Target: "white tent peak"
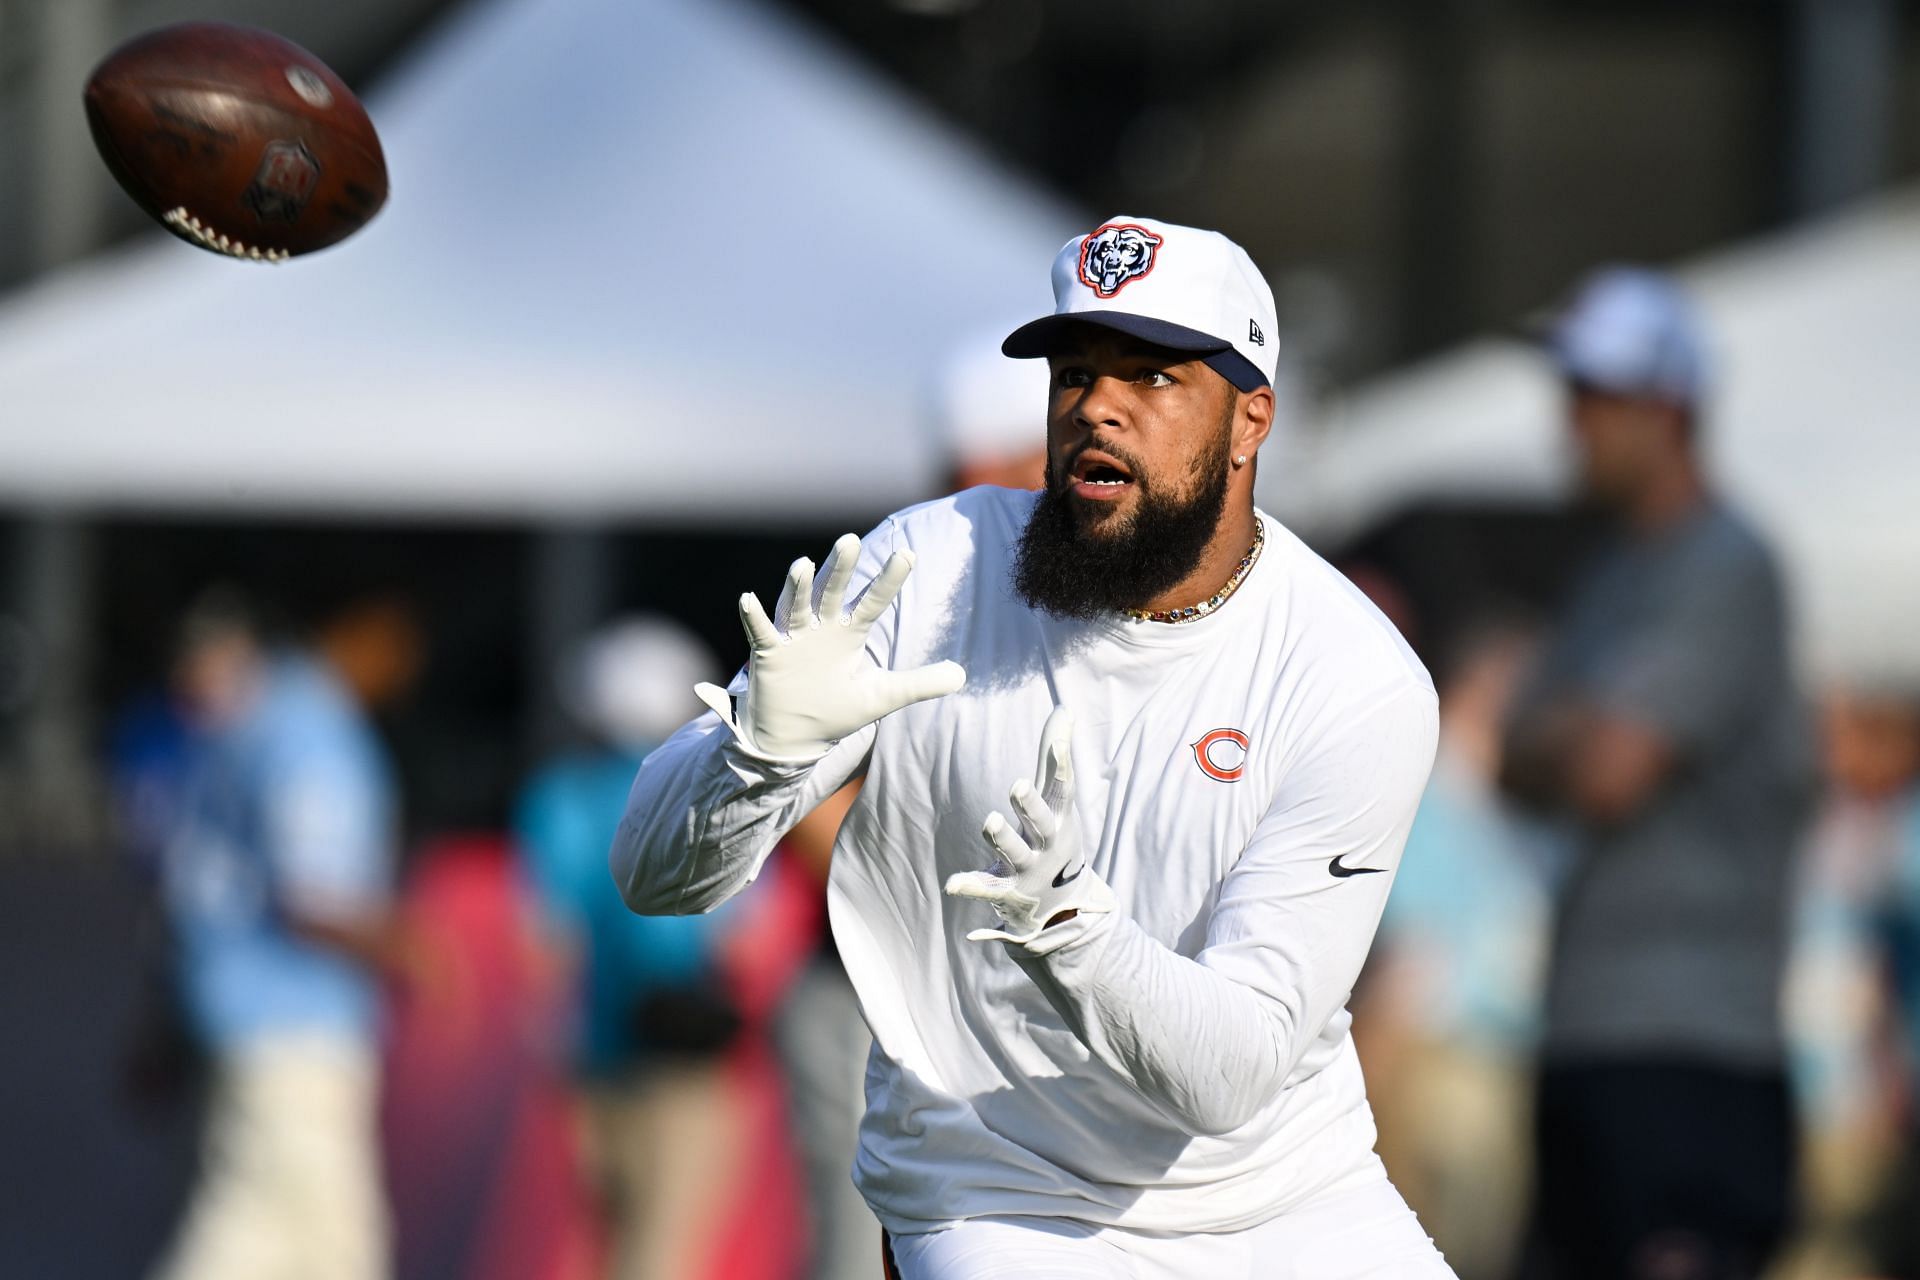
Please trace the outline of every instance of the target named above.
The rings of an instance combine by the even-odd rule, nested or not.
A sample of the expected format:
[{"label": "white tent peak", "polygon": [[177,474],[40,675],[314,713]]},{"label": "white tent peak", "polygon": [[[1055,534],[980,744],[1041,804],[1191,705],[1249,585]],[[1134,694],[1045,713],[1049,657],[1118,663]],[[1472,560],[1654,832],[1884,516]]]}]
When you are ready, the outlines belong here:
[{"label": "white tent peak", "polygon": [[940,459],[924,424],[926,388],[950,345],[988,319],[1049,310],[1047,270],[1072,216],[822,38],[747,0],[487,0],[455,15],[368,101],[387,151],[394,192],[382,216],[344,246],[273,269],[233,264],[155,237],[59,274],[0,306],[0,500],[51,505],[728,522],[877,510],[926,495]]}]

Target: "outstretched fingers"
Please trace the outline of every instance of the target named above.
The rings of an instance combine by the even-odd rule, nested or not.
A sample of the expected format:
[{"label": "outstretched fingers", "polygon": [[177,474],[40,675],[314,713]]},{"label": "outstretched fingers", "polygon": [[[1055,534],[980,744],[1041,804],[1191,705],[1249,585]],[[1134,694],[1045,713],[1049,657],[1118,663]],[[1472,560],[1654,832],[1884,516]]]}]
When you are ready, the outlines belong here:
[{"label": "outstretched fingers", "polygon": [[791,565],[776,611],[785,625],[786,633],[790,636],[815,625],[813,603],[814,563],[808,558],[802,557]]},{"label": "outstretched fingers", "polygon": [[982,827],[982,838],[993,851],[999,866],[1014,871],[1022,870],[1034,864],[1035,856],[1030,846],[1001,814],[994,812],[989,814]]},{"label": "outstretched fingers", "polygon": [[954,693],[964,686],[967,674],[960,665],[949,660],[905,671],[877,671],[874,676],[879,688],[882,716],[914,704]]},{"label": "outstretched fingers", "polygon": [[869,627],[893,602],[914,565],[913,554],[907,551],[897,551],[890,557],[880,572],[867,587],[853,607],[850,620],[855,626]]},{"label": "outstretched fingers", "polygon": [[990,901],[996,900],[1004,895],[1006,882],[1004,878],[985,871],[972,871],[952,874],[943,886],[947,895]]},{"label": "outstretched fingers", "polygon": [[1044,801],[1053,811],[1058,812],[1072,795],[1074,777],[1071,750],[1073,715],[1065,706],[1056,706],[1044,725],[1036,770],[1036,787]]},{"label": "outstretched fingers", "polygon": [[1011,805],[1033,840],[1043,844],[1052,841],[1057,826],[1056,815],[1032,783],[1022,779],[1014,784],[1009,797]]},{"label": "outstretched fingers", "polygon": [[822,624],[837,623],[843,619],[846,592],[860,553],[860,541],[856,535],[850,533],[841,536],[835,543],[828,557],[816,612]]},{"label": "outstretched fingers", "polygon": [[739,614],[751,649],[763,652],[778,646],[781,641],[780,633],[769,618],[756,595],[750,592],[742,595],[739,602]]}]

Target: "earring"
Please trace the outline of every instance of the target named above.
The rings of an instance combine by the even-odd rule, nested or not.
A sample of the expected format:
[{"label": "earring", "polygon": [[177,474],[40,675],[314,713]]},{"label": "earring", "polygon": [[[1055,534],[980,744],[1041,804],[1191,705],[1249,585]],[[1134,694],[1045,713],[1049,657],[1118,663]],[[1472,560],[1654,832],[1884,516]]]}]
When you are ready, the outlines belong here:
[{"label": "earring", "polygon": [[1235,466],[1244,466],[1247,460],[1245,454],[1236,456],[1235,461]]}]

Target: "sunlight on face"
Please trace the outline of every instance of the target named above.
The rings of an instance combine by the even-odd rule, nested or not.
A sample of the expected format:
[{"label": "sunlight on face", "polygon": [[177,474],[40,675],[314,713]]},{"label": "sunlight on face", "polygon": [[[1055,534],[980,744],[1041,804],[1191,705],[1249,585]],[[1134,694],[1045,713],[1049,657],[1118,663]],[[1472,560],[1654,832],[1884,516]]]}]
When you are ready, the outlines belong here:
[{"label": "sunlight on face", "polygon": [[1048,439],[1048,482],[1076,497],[1075,509],[1088,527],[1129,524],[1143,501],[1155,497],[1175,502],[1188,501],[1216,479],[1216,469],[1225,466],[1240,395],[1217,372],[1189,353],[1171,351],[1121,334],[1091,330],[1048,360],[1052,377]]}]

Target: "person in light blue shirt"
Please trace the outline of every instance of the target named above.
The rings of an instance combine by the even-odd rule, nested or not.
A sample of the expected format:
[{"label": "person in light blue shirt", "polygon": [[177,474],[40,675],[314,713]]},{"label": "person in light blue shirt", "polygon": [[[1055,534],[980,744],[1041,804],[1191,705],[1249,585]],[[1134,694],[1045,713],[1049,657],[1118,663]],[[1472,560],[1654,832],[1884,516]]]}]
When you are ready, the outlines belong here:
[{"label": "person in light blue shirt", "polygon": [[1856,879],[1854,901],[1834,901],[1839,894],[1826,894],[1830,930],[1838,908],[1850,908],[1850,923],[1885,985],[1872,1044],[1877,1071],[1869,1079],[1884,1091],[1878,1102],[1884,1119],[1897,1135],[1897,1146],[1862,1225],[1864,1250],[1874,1276],[1905,1277],[1920,1274],[1920,1228],[1912,1209],[1920,1199],[1920,1045],[1920,702],[1910,690],[1836,691],[1827,698],[1828,762],[1848,820],[1843,827],[1868,854],[1865,864],[1876,874]]},{"label": "person in light blue shirt", "polygon": [[381,750],[340,681],[310,656],[288,653],[263,660],[247,707],[233,723],[201,731],[192,745],[182,813],[166,852],[166,895],[182,954],[182,990],[196,1030],[210,1047],[221,1051],[290,1030],[322,1031],[358,1045],[372,1043],[377,1007],[373,976],[357,959],[315,937],[309,922],[384,914],[392,888],[393,787]]},{"label": "person in light blue shirt", "polygon": [[194,607],[183,627],[173,680],[189,726],[179,794],[160,856],[161,886],[179,957],[178,989],[189,1023],[213,1062],[214,1077],[200,1184],[159,1276],[173,1278],[384,1276],[388,1269],[386,1210],[379,1174],[375,1121],[379,979],[409,967],[415,949],[392,913],[397,798],[391,768],[364,711],[403,689],[417,664],[418,644],[408,611],[394,603],[362,603],[331,618],[308,651],[270,649],[238,600],[215,594]]}]

